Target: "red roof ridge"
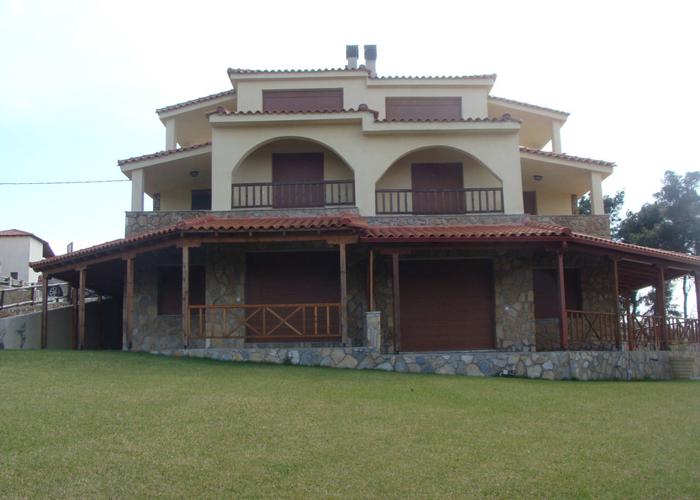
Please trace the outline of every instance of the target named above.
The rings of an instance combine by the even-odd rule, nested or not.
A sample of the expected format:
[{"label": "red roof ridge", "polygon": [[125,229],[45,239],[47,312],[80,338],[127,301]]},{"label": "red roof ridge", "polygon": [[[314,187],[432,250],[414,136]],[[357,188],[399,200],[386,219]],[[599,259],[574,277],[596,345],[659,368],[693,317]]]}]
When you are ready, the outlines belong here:
[{"label": "red roof ridge", "polygon": [[179,148],[167,150],[163,150],[153,153],[128,158],[120,160],[117,162],[119,166],[126,164],[167,156],[178,153],[190,151],[211,145],[211,141],[206,142]]},{"label": "red roof ridge", "polygon": [[366,105],[362,104],[355,108],[331,109],[309,110],[297,111],[275,110],[236,111],[231,111],[222,106],[217,107],[217,109],[207,113],[207,116],[214,114],[221,116],[240,116],[263,115],[282,115],[305,114],[330,113],[347,113],[370,112],[377,116],[378,112],[375,110],[371,109]]},{"label": "red roof ridge", "polygon": [[522,123],[522,121],[512,117],[508,114],[504,114],[499,117],[478,117],[456,118],[444,118],[440,119],[420,118],[399,118],[376,120],[376,121],[381,123],[402,122],[412,122],[416,123],[429,122],[509,122]]},{"label": "red roof ridge", "polygon": [[497,75],[493,73],[491,74],[456,75],[420,75],[416,76],[412,75],[398,75],[376,76],[370,78],[374,80],[386,80],[409,79],[425,80],[430,79],[496,79]]},{"label": "red roof ridge", "polygon": [[534,154],[542,156],[571,161],[574,161],[611,167],[617,166],[614,162],[612,162],[584,157],[575,156],[563,153],[559,153],[521,146],[520,147],[520,152],[525,153]]},{"label": "red roof ridge", "polygon": [[546,107],[512,99],[490,95],[487,97],[494,100],[512,104],[519,105],[545,111],[551,112],[568,116],[570,115],[570,113],[552,108]]},{"label": "red roof ridge", "polygon": [[312,73],[335,72],[359,72],[357,71],[370,72],[364,65],[361,65],[357,68],[342,67],[334,68],[323,68],[301,69],[257,69],[235,68],[228,68],[227,72],[229,75],[234,74],[271,74],[294,73]]},{"label": "red roof ridge", "polygon": [[189,100],[170,105],[157,109],[156,108],[156,113],[159,114],[169,111],[182,108],[216,99],[222,97],[228,96],[237,94],[235,89],[230,89],[228,90]]}]

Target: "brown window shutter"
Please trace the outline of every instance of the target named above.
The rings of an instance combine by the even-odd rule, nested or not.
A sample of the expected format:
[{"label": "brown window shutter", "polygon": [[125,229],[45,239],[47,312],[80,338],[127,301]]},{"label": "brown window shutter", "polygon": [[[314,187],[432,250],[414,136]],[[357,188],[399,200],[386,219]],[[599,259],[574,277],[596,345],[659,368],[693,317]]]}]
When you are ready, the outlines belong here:
[{"label": "brown window shutter", "polygon": [[386,109],[386,118],[389,120],[457,120],[462,118],[462,108],[461,97],[387,97],[385,101]]},{"label": "brown window shutter", "polygon": [[337,88],[335,89],[309,89],[287,90],[263,90],[263,111],[272,112],[295,112],[318,111],[338,111],[343,109],[343,88]]}]

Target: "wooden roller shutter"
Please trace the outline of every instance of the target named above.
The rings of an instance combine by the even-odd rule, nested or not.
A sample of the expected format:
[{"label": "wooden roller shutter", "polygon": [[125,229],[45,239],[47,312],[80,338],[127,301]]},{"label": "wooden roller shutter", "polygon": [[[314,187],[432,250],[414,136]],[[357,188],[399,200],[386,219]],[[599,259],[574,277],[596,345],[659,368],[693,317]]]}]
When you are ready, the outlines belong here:
[{"label": "wooden roller shutter", "polygon": [[[246,254],[245,297],[246,304],[300,304],[339,303],[340,299],[339,255],[335,252],[264,252]],[[331,328],[330,335],[340,335],[338,310],[332,310],[327,323],[325,316],[320,319],[323,332],[328,323]],[[290,328],[282,327],[275,331],[275,338],[270,338],[271,342],[282,336],[293,340],[296,334]],[[302,329],[304,319],[297,313],[290,322],[298,331]],[[250,323],[259,330],[262,325],[261,318],[257,317]],[[284,316],[291,313],[295,308],[277,309]],[[311,325],[313,320],[310,310],[306,318],[306,325]],[[320,311],[321,317],[326,313]]]},{"label": "wooden roller shutter", "polygon": [[401,350],[407,351],[485,349],[494,347],[494,296],[492,262],[488,260],[428,260],[402,261],[400,267]]},{"label": "wooden roller shutter", "polygon": [[387,97],[385,101],[386,107],[386,118],[389,120],[454,120],[462,118],[462,110],[461,97]]},{"label": "wooden roller shutter", "polygon": [[413,212],[417,214],[448,214],[465,212],[465,197],[463,189],[463,168],[462,163],[413,163],[411,170],[413,197]]},{"label": "wooden roller shutter", "polygon": [[273,153],[272,160],[273,208],[310,207],[323,206],[325,202],[324,171],[324,158],[323,153]]},{"label": "wooden roller shutter", "polygon": [[309,89],[287,90],[267,90],[263,91],[263,110],[270,112],[294,112],[317,111],[338,111],[343,109],[343,91],[340,87],[333,89]]}]

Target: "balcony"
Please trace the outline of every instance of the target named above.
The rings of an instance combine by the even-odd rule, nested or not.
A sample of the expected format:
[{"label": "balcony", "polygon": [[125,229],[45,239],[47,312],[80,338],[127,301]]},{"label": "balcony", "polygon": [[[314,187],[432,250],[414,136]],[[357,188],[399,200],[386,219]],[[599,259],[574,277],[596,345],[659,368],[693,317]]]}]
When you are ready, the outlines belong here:
[{"label": "balcony", "polygon": [[504,213],[504,207],[503,192],[502,188],[463,188],[459,189],[376,189],[376,212],[381,215],[390,214],[481,214]]},{"label": "balcony", "polygon": [[332,181],[288,183],[261,182],[232,184],[232,209],[249,208],[301,208],[339,206],[355,206],[355,188],[353,180],[334,180]]}]

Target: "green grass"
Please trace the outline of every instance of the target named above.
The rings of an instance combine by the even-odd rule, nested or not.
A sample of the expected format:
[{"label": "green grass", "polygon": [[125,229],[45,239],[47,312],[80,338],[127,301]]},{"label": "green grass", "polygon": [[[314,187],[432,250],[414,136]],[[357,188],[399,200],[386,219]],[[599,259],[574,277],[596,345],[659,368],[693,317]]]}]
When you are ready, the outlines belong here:
[{"label": "green grass", "polygon": [[0,497],[143,497],[147,496],[330,497],[484,497],[700,497],[700,382],[553,382],[512,379],[489,379],[215,362],[113,352],[0,351]]}]

